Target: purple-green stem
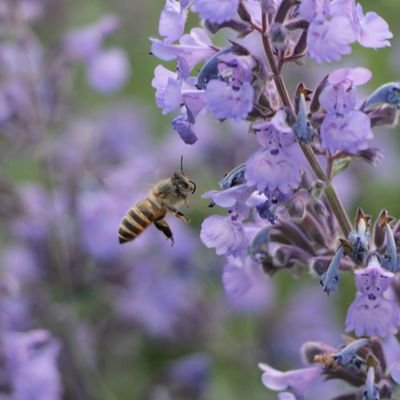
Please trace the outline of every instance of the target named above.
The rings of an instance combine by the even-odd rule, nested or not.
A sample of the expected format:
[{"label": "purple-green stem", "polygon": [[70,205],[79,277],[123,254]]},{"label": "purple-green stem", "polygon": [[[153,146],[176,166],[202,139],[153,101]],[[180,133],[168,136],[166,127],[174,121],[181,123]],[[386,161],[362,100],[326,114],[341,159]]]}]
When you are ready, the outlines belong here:
[{"label": "purple-green stem", "polygon": [[[343,234],[347,238],[352,229],[352,225],[348,215],[333,186],[331,179],[327,175],[316,157],[312,149],[309,145],[300,142],[299,144],[306,158],[316,177],[326,183],[325,194],[327,199],[338,222]],[[268,35],[268,23],[267,14],[263,11],[262,20],[262,27],[261,32],[263,45],[266,56],[272,72],[275,84],[283,105],[289,109],[294,116],[294,109],[285,84],[282,77],[281,72],[276,61]]]}]

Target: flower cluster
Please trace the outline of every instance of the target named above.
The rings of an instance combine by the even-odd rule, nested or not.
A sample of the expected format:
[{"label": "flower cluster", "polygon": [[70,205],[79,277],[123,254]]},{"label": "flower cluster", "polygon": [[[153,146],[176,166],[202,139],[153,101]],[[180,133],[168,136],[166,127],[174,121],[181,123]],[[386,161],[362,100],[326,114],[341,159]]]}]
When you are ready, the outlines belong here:
[{"label": "flower cluster", "polygon": [[[400,270],[398,228],[383,209],[371,232],[370,217],[359,209],[353,225],[333,186],[333,180],[357,158],[376,166],[381,156],[379,150],[370,146],[375,125],[394,125],[400,102],[399,84],[392,82],[381,86],[362,101],[355,90],[373,77],[371,71],[363,67],[347,67],[335,69],[310,89],[299,81],[293,97],[288,93],[282,72],[286,64],[308,57],[318,63],[336,61],[351,53],[351,44],[357,42],[364,47],[377,49],[388,46],[393,35],[384,19],[374,12],[367,12],[354,0],[336,0],[268,1],[238,0],[180,2],[168,0],[160,18],[159,33],[162,39],[152,38],[152,54],[164,61],[176,60],[176,73],[158,65],[153,82],[158,106],[166,113],[179,110],[181,114],[171,124],[187,145],[197,142],[196,120],[205,113],[219,121],[247,121],[249,137],[259,148],[250,154],[243,154],[240,164],[233,167],[220,182],[220,189],[207,192],[202,197],[211,200],[210,207],[219,206],[227,211],[227,215],[211,215],[203,221],[200,236],[204,244],[227,258],[223,281],[227,295],[244,296],[257,289],[257,280],[252,279],[262,268],[269,275],[286,268],[297,274],[306,270],[319,277],[324,292],[329,294],[339,289],[340,271],[347,271],[354,276],[357,294],[346,316],[346,330],[358,336],[383,337],[395,334],[400,324],[399,300],[391,291],[396,284],[396,275]],[[280,394],[282,399],[302,399],[310,384],[324,375],[342,379],[358,387],[364,386],[363,399],[391,398],[394,392],[393,383],[385,378],[382,355],[366,338],[339,351],[332,350],[313,353],[324,365],[283,374],[262,363],[263,383],[271,389],[288,392]],[[190,11],[198,14],[204,28],[194,28],[185,35],[185,21]],[[214,45],[210,35],[222,31],[226,42],[220,46]],[[265,54],[259,54],[260,44]]]}]

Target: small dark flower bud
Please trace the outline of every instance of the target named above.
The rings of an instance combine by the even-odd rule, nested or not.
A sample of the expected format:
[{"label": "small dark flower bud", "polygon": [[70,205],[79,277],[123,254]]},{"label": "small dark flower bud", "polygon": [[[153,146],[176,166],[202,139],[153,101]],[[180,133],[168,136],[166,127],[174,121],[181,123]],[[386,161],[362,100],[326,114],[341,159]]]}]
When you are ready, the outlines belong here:
[{"label": "small dark flower bud", "polygon": [[274,49],[280,52],[284,52],[287,48],[289,43],[287,30],[282,24],[278,24],[276,23],[271,26],[270,31],[270,37],[272,45]]},{"label": "small dark flower bud", "polygon": [[368,113],[371,123],[371,127],[386,125],[397,125],[398,115],[397,109],[392,106],[382,106],[372,110]]},{"label": "small dark flower bud", "polygon": [[357,156],[363,160],[374,166],[375,166],[379,165],[383,158],[383,154],[381,150],[376,148],[367,148],[369,149],[362,150],[357,153]]},{"label": "small dark flower bud", "polygon": [[317,217],[326,218],[329,214],[329,212],[323,201],[320,200],[316,198],[313,198],[311,204],[312,208],[314,211]]},{"label": "small dark flower bud", "polygon": [[310,201],[311,197],[309,191],[299,190],[288,200],[287,205],[287,211],[290,217],[296,219],[303,219],[305,216],[306,208]]}]

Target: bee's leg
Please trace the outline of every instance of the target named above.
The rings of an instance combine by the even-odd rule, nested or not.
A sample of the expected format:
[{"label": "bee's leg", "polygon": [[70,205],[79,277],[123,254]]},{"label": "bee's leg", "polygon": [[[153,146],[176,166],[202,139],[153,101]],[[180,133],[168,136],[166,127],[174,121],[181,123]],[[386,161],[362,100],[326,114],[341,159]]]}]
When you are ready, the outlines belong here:
[{"label": "bee's leg", "polygon": [[186,223],[190,222],[190,218],[175,208],[173,207],[169,207],[168,210],[169,211],[174,214],[177,218]]},{"label": "bee's leg", "polygon": [[168,224],[165,219],[155,220],[154,223],[155,227],[161,231],[167,238],[171,240],[171,246],[173,246],[174,242],[174,240],[172,232]]}]

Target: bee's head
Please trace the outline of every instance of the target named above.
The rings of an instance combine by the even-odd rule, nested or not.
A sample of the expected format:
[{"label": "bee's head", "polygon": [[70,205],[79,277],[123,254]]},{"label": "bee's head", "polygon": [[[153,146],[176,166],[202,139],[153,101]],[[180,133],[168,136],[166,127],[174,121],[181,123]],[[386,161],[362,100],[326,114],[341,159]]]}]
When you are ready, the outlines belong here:
[{"label": "bee's head", "polygon": [[196,185],[195,182],[187,178],[182,172],[178,171],[179,172],[175,172],[171,178],[171,180],[174,186],[183,194],[185,194],[194,193],[196,189]]}]

